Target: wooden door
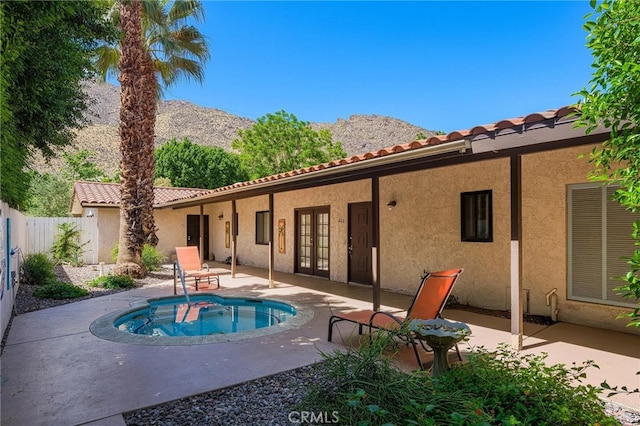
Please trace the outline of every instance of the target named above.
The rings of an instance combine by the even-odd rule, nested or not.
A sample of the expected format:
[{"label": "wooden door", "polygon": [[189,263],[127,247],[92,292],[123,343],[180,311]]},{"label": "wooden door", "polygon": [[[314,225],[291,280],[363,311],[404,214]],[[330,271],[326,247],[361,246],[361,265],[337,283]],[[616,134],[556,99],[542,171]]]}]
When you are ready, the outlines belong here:
[{"label": "wooden door", "polygon": [[372,285],[372,266],[371,262],[373,225],[372,224],[372,205],[370,202],[349,204],[349,218],[348,253],[349,257],[348,261],[349,281],[364,284]]},{"label": "wooden door", "polygon": [[329,277],[329,233],[330,227],[328,206],[318,208],[302,209],[296,211],[296,272],[326,277]]},{"label": "wooden door", "polygon": [[[199,247],[200,229],[200,215],[187,215],[187,246],[195,246]],[[209,260],[209,215],[204,215],[204,236],[203,245],[204,249],[202,254],[204,260]]]}]

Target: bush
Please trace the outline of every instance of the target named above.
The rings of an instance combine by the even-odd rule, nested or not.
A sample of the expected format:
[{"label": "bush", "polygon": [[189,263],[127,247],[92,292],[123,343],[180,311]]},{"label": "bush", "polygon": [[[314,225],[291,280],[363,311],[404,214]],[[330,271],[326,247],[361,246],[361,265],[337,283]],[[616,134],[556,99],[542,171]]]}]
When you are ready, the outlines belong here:
[{"label": "bush", "polygon": [[582,425],[590,424],[609,425],[619,424],[605,415],[603,402],[598,398],[600,388],[578,384],[581,378],[586,377],[585,369],[596,366],[591,362],[568,368],[563,365],[546,366],[546,355],[519,355],[505,344],[492,353],[481,348],[468,355],[468,363],[453,365],[450,371],[433,380],[424,370],[408,374],[397,369],[389,356],[381,356],[389,347],[390,339],[380,333],[373,343],[343,352],[338,351],[322,355],[325,361],[317,366],[320,379],[317,385],[306,394],[300,406],[300,410],[336,413],[341,424],[366,425],[382,424],[443,425]]},{"label": "bush", "polygon": [[82,266],[83,262],[81,258],[84,252],[83,247],[89,242],[82,244],[79,243],[80,237],[80,231],[75,223],[69,222],[57,224],[58,233],[56,235],[56,240],[51,248],[51,252],[55,261],[62,263],[67,263],[73,266]]},{"label": "bush", "polygon": [[483,412],[478,412],[473,400],[458,392],[436,392],[433,382],[427,372],[421,371],[410,374],[403,372],[393,365],[392,361],[395,342],[389,334],[380,331],[372,343],[365,342],[357,349],[351,349],[346,352],[337,350],[329,354],[322,354],[324,362],[318,365],[320,381],[304,398],[299,410],[336,413],[340,424],[359,425],[404,424],[419,425],[432,425],[463,424],[459,419],[468,419],[467,424],[486,424],[490,417]]},{"label": "bush", "polygon": [[[146,269],[148,271],[155,271],[159,270],[161,266],[165,259],[164,255],[154,247],[148,244],[144,244],[141,256],[141,260],[142,264]],[[113,262],[116,263],[119,251],[119,246],[117,242],[111,251],[111,257]]]},{"label": "bush", "polygon": [[22,281],[27,284],[32,285],[45,285],[56,281],[56,277],[54,271],[54,264],[45,253],[34,253],[26,256],[24,263],[22,265]]},{"label": "bush", "polygon": [[69,283],[59,282],[61,281],[55,281],[42,286],[37,287],[34,292],[34,296],[45,299],[71,299],[85,296],[89,294],[87,290]]},{"label": "bush", "polygon": [[165,259],[164,255],[154,247],[148,244],[145,244],[142,251],[141,258],[143,266],[149,271],[155,271],[159,270],[161,266]]},{"label": "bush", "polygon": [[135,281],[131,277],[123,275],[106,275],[94,279],[88,284],[92,287],[100,287],[108,289],[123,289],[135,287]]},{"label": "bush", "polygon": [[602,390],[593,386],[580,384],[581,379],[587,376],[585,372],[590,367],[598,368],[591,360],[571,367],[560,364],[549,366],[545,362],[547,354],[540,355],[530,354],[521,355],[510,349],[507,344],[502,344],[493,353],[481,347],[468,355],[468,363],[458,365],[434,383],[437,392],[459,392],[467,394],[474,399],[484,412],[491,414],[496,423],[508,425],[519,424],[552,425],[582,425],[591,424],[610,425],[619,424],[613,419],[605,416],[603,403],[597,396]]}]

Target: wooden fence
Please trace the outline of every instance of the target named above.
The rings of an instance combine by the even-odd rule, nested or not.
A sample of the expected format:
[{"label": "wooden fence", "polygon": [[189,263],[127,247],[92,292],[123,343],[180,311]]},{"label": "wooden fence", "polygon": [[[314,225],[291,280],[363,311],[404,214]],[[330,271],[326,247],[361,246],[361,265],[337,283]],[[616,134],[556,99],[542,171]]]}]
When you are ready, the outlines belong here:
[{"label": "wooden fence", "polygon": [[28,238],[26,252],[30,254],[35,253],[44,252],[48,253],[55,242],[58,231],[57,225],[61,223],[71,222],[76,224],[81,233],[80,240],[80,244],[87,244],[83,247],[84,253],[84,263],[91,264],[97,264],[98,254],[98,238],[97,217],[91,217],[73,218],[69,217],[27,217],[27,234]]}]

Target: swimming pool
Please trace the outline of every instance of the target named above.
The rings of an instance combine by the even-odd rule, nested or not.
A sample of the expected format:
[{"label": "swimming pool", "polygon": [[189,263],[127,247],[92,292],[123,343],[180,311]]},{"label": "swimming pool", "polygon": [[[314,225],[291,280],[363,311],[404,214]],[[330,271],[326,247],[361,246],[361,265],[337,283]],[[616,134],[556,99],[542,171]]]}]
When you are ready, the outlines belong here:
[{"label": "swimming pool", "polygon": [[289,303],[272,299],[240,297],[236,296],[228,297],[206,294],[190,295],[190,303],[183,297],[171,297],[150,299],[131,308],[106,315],[93,322],[90,327],[91,332],[98,337],[118,342],[157,345],[187,345],[231,341],[277,333],[300,325],[310,320],[313,314],[298,308]]}]

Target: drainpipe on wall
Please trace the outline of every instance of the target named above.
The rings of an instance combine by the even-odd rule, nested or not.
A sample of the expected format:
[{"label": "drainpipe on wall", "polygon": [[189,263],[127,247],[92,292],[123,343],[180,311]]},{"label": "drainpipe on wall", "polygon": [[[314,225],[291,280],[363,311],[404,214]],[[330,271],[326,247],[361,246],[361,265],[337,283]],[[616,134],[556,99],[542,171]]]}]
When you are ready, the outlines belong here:
[{"label": "drainpipe on wall", "polygon": [[555,288],[546,294],[546,305],[551,307],[551,317],[552,321],[557,322],[557,316],[558,312],[557,305],[557,288]]}]

